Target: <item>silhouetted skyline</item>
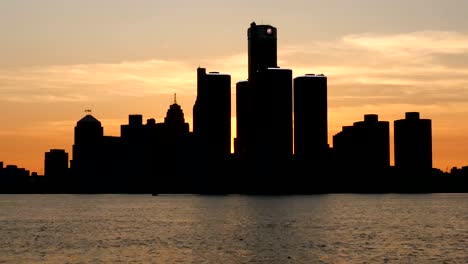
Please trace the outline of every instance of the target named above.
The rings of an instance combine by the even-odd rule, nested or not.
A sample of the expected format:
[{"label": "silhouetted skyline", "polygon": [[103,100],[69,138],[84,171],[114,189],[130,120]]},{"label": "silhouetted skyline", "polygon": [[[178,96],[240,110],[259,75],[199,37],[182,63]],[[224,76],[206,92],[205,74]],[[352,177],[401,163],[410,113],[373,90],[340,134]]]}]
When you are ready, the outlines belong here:
[{"label": "silhouetted skyline", "polygon": [[[332,142],[332,135],[340,131],[342,125],[361,119],[363,113],[378,113],[382,120],[398,120],[408,111],[419,111],[424,116],[433,120],[433,165],[448,172],[452,166],[463,166],[468,163],[466,151],[468,147],[466,117],[468,113],[466,94],[468,79],[468,63],[463,59],[468,53],[468,34],[464,10],[468,7],[468,3],[453,0],[406,1],[379,2],[364,0],[356,2],[342,1],[323,2],[295,0],[270,4],[242,0],[230,3],[214,3],[210,0],[203,0],[193,3],[141,1],[137,6],[134,2],[102,0],[98,2],[86,1],[33,1],[23,5],[13,0],[0,1],[0,30],[5,41],[0,43],[0,110],[3,114],[0,123],[0,159],[9,164],[15,164],[43,174],[44,168],[42,156],[47,149],[63,148],[72,153],[73,134],[70,130],[81,116],[84,109],[91,109],[105,127],[107,135],[119,136],[121,124],[126,123],[128,113],[139,113],[159,120],[165,116],[166,107],[175,92],[186,114],[188,123],[193,127],[192,108],[195,101],[196,73],[193,69],[202,66],[208,70],[231,74],[232,81],[231,122],[235,124],[235,81],[248,79],[248,54],[247,29],[251,21],[278,27],[277,62],[281,67],[293,69],[293,78],[309,73],[326,74],[329,80],[328,109],[329,133],[327,142]],[[231,136],[236,138],[236,128],[232,126]]]},{"label": "silhouetted skyline", "polygon": [[[53,149],[45,153],[45,176],[41,184],[27,180],[29,172],[9,166],[1,170],[6,192],[10,184],[12,191],[27,186],[26,190],[42,190],[48,192],[73,192],[178,193],[216,193],[279,194],[349,192],[430,192],[466,190],[466,177],[444,179],[441,170],[432,166],[432,127],[430,119],[420,119],[420,112],[405,112],[405,119],[395,120],[395,166],[390,165],[390,121],[379,120],[378,114],[364,114],[364,119],[342,127],[342,131],[333,135],[333,148],[327,143],[328,125],[328,84],[327,77],[322,74],[307,74],[293,79],[293,69],[283,68],[277,65],[277,29],[270,25],[258,25],[253,22],[248,30],[248,81],[237,81],[236,88],[240,91],[236,98],[237,111],[241,116],[237,125],[241,138],[235,140],[234,153],[231,153],[231,112],[231,75],[217,72],[206,72],[205,68],[197,67],[197,98],[193,107],[194,128],[191,132],[182,109],[175,96],[162,123],[150,117],[144,125],[142,114],[129,114],[127,125],[121,125],[121,137],[104,135],[104,129],[100,121],[89,113],[77,122],[75,128],[72,159],[68,170],[68,153],[60,149]],[[309,96],[310,102],[304,101]]]}]

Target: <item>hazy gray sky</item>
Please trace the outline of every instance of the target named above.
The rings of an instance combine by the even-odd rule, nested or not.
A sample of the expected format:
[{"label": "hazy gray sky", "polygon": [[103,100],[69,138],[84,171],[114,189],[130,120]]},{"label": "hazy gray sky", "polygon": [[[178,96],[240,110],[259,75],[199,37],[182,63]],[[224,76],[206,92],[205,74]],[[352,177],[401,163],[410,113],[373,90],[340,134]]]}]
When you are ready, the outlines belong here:
[{"label": "hazy gray sky", "polygon": [[137,0],[3,0],[0,3],[0,33],[2,37],[0,44],[0,65],[17,65],[62,64],[116,62],[129,60],[162,59],[190,59],[241,52],[246,49],[245,31],[251,21],[276,25],[279,30],[279,44],[286,45],[298,43],[302,45],[319,40],[330,40],[349,34],[374,33],[391,34],[427,30],[467,32],[468,24],[465,13],[468,8],[468,0],[413,0],[409,1],[397,0],[388,1],[378,0],[336,0],[318,1],[310,0],[266,1],[238,0],[234,1],[184,0],[159,1]]}]

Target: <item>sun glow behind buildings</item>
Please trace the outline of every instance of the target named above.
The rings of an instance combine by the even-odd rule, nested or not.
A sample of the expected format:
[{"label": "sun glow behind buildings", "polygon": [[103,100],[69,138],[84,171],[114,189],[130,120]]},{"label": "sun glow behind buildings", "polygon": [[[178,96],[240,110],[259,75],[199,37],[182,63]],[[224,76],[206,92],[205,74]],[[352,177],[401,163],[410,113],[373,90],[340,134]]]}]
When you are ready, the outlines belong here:
[{"label": "sun glow behind buildings", "polygon": [[[468,111],[468,62],[468,35],[464,28],[454,22],[463,8],[452,9],[449,3],[434,2],[431,9],[411,2],[389,14],[384,7],[372,9],[371,3],[342,3],[353,16],[338,16],[329,10],[338,10],[334,3],[300,3],[303,8],[312,7],[325,12],[312,18],[296,8],[283,6],[281,16],[277,11],[248,3],[231,6],[232,10],[243,10],[242,15],[236,18],[221,16],[224,7],[203,1],[197,4],[199,12],[209,12],[204,15],[168,4],[156,7],[148,3],[137,6],[118,2],[112,12],[106,8],[106,1],[94,4],[93,8],[83,3],[63,3],[46,8],[48,0],[37,8],[26,8],[14,2],[5,1],[0,3],[3,25],[22,26],[22,31],[2,26],[0,31],[8,40],[0,44],[0,54],[3,59],[0,64],[0,110],[4,113],[0,118],[0,160],[42,172],[44,152],[52,148],[70,149],[73,141],[73,125],[82,117],[84,109],[92,108],[94,115],[100,119],[107,135],[120,135],[120,125],[126,122],[128,114],[138,113],[161,122],[166,113],[172,94],[176,92],[186,118],[192,128],[192,109],[196,94],[196,68],[200,65],[209,69],[230,74],[232,78],[232,97],[235,98],[235,82],[247,79],[247,60],[245,32],[246,21],[261,14],[278,28],[278,65],[283,68],[292,68],[294,77],[308,73],[325,73],[328,78],[329,141],[345,125],[350,125],[368,113],[379,114],[379,120],[392,121],[403,117],[406,111],[419,111],[422,117],[433,119],[433,150],[434,166],[443,169],[468,164],[465,150],[468,145],[468,128],[465,121]],[[432,20],[441,5],[451,12],[450,16],[440,13],[440,17],[446,17],[444,26]],[[373,21],[375,13],[392,19],[392,30],[388,29],[386,21]],[[426,23],[422,26],[405,16],[409,9]],[[233,99],[232,108],[232,137],[235,137],[235,103]],[[177,22],[165,15],[157,16],[162,11],[176,14]],[[308,19],[321,19],[327,13],[326,25]],[[215,18],[226,25],[212,25]],[[323,25],[311,31],[309,25]],[[189,19],[196,22],[180,27]],[[291,20],[291,16],[307,22]],[[359,22],[351,17],[360,17]]]}]

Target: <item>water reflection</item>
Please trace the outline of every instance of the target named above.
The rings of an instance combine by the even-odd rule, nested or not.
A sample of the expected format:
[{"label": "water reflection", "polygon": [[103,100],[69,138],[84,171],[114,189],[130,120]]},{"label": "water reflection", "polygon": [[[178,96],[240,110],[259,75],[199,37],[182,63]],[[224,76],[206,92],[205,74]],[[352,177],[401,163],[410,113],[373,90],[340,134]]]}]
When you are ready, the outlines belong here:
[{"label": "water reflection", "polygon": [[0,263],[131,263],[351,263],[463,263],[468,257],[466,246],[468,242],[468,194],[406,195],[360,195],[344,194],[338,195],[295,196],[204,196],[92,195],[0,195]]}]

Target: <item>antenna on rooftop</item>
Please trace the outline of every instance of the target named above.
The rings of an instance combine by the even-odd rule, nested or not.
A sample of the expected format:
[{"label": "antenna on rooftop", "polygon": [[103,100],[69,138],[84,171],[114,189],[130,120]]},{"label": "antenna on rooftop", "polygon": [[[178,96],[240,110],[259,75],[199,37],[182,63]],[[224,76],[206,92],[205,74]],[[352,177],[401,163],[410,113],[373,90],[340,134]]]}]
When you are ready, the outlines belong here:
[{"label": "antenna on rooftop", "polygon": [[174,93],[174,104],[177,104],[176,97],[176,93]]}]

